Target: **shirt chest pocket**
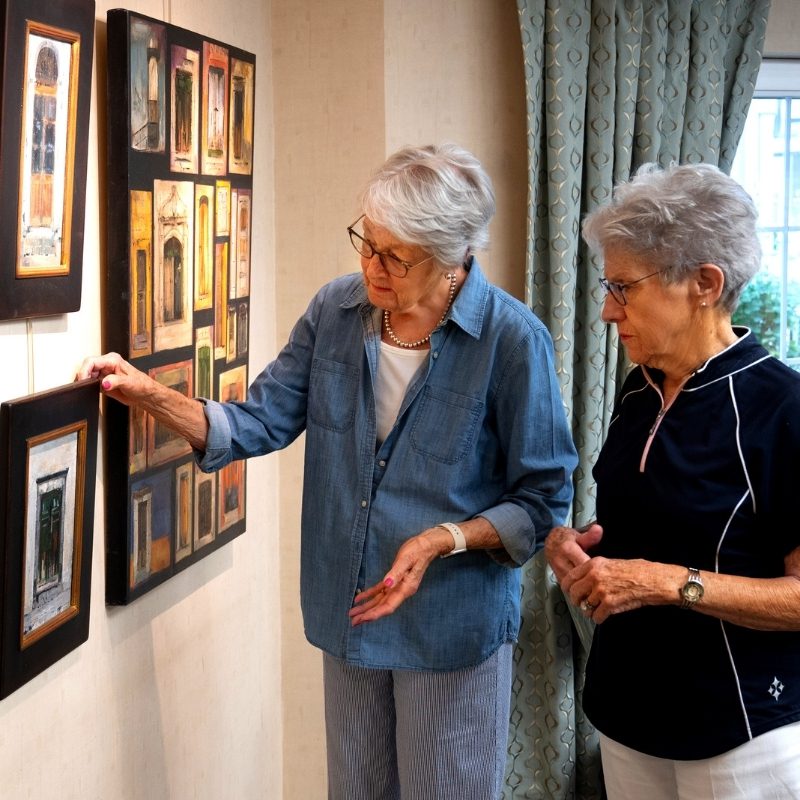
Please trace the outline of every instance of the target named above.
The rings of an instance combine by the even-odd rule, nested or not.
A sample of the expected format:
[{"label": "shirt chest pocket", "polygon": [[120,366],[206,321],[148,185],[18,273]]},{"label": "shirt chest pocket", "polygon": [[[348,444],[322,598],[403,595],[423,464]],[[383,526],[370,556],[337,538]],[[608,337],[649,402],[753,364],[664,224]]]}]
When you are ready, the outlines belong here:
[{"label": "shirt chest pocket", "polygon": [[311,371],[308,402],[308,416],[310,421],[323,428],[337,432],[344,432],[351,428],[355,419],[356,405],[356,394],[358,382],[358,371],[356,367],[329,360],[319,358],[314,360]]},{"label": "shirt chest pocket", "polygon": [[423,390],[418,409],[411,431],[411,445],[416,452],[446,464],[454,464],[461,460],[476,443],[478,426],[483,416],[484,403],[479,400],[455,393],[439,387],[426,386]]}]

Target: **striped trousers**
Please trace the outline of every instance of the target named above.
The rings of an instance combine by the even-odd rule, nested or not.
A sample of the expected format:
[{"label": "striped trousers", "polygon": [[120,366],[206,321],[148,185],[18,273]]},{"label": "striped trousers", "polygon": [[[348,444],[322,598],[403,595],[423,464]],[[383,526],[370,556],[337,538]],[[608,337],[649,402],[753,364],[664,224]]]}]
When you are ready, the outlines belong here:
[{"label": "striped trousers", "polygon": [[323,659],[329,800],[496,800],[500,797],[505,769],[511,691],[513,643],[506,643],[493,655],[477,666],[446,672],[371,669],[354,666],[326,654]]}]

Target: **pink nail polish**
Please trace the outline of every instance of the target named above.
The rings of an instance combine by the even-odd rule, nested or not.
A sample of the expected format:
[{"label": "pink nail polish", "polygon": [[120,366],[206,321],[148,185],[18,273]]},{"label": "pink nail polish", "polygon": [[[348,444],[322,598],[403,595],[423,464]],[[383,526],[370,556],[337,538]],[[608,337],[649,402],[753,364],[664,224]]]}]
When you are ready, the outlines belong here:
[{"label": "pink nail polish", "polygon": [[102,383],[102,385],[103,389],[107,390],[111,388],[111,386],[110,381],[106,380],[105,379]]},{"label": "pink nail polish", "polygon": [[394,580],[392,577],[388,577],[384,580],[384,584],[387,588],[391,588],[394,584]]}]

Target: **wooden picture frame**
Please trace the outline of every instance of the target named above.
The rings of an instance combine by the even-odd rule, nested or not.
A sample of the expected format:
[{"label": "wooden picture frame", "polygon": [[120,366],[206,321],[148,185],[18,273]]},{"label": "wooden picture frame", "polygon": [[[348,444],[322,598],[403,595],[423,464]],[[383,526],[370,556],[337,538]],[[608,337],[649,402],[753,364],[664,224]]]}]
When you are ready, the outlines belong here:
[{"label": "wooden picture frame", "polygon": [[0,673],[0,698],[5,697],[87,640],[89,625],[99,397],[98,379],[90,379],[3,403],[0,407],[0,456],[3,460],[0,489]]},{"label": "wooden picture frame", "polygon": [[0,110],[0,230],[5,231],[0,240],[0,319],[25,318],[76,311],[80,308],[84,235],[86,175],[95,14],[95,0],[0,0],[0,45],[3,65]]},{"label": "wooden picture frame", "polygon": [[[246,463],[243,459],[229,463],[219,471],[217,505],[218,511],[217,524],[220,533],[235,525],[244,517],[246,484],[245,486]],[[245,400],[247,392],[247,369],[245,364],[225,369],[219,375],[218,396],[222,402],[233,402]]]},{"label": "wooden picture frame", "polygon": [[[119,352],[137,368],[189,395],[220,400],[219,375],[234,369],[237,376],[246,375],[249,341],[255,56],[231,45],[122,8],[107,13],[108,59],[108,241],[105,350]],[[108,451],[127,456],[109,459],[106,468],[106,602],[126,605],[244,532],[245,465],[230,469],[224,480],[197,470],[190,448],[143,412],[108,401],[105,416]],[[236,136],[231,149],[231,125]]]}]

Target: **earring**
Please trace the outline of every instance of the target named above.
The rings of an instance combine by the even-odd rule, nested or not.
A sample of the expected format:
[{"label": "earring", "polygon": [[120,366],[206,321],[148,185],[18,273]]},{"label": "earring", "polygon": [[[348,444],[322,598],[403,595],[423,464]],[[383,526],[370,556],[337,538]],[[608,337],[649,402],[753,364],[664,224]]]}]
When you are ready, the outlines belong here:
[{"label": "earring", "polygon": [[706,308],[707,307],[707,303],[704,301],[703,300],[700,304],[701,309],[702,308]]}]

